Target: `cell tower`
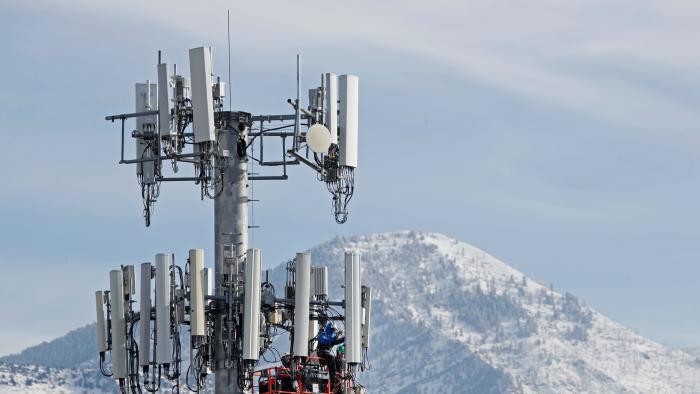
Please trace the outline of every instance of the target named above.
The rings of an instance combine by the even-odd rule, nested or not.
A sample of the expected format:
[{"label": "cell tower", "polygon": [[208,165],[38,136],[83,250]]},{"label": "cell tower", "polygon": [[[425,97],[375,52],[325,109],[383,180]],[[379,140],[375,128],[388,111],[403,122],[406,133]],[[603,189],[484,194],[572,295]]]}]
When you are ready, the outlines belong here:
[{"label": "cell tower", "polygon": [[[248,228],[249,181],[288,180],[287,166],[303,164],[312,168],[331,193],[334,219],[339,223],[347,221],[347,205],[353,195],[358,145],[358,77],[351,75],[322,74],[320,86],[309,90],[309,105],[303,109],[300,98],[299,59],[298,55],[296,100],[288,100],[294,114],[256,115],[240,111],[224,111],[226,84],[212,73],[212,52],[207,46],[189,49],[189,79],[177,73],[176,66],[169,68],[158,52],[157,81],[135,84],[135,112],[106,116],[106,121],[121,121],[121,164],[134,164],[143,200],[145,224],[149,227],[162,182],[192,182],[200,187],[201,197],[215,200],[215,269],[205,268],[203,249],[190,249],[184,266],[176,264],[175,253],[156,253],[154,262],[141,263],[138,296],[134,264],[110,271],[109,290],[96,292],[97,334],[101,372],[116,379],[122,392],[156,392],[165,387],[195,391],[209,390],[207,375],[214,374],[215,393],[364,393],[364,387],[356,381],[356,372],[364,369],[369,345],[371,290],[360,282],[360,254],[348,250],[345,255],[344,300],[333,301],[328,298],[328,267],[311,265],[312,256],[301,252],[288,265],[284,294],[277,294],[266,273],[263,281],[261,250],[248,247]],[[290,353],[280,358],[281,364],[256,370],[260,357],[274,348],[287,331]],[[135,142],[135,158],[125,159],[125,123],[132,118],[136,121],[131,136]],[[184,369],[181,336],[189,326],[189,365]],[[263,168],[277,168],[277,174],[250,174],[248,164],[252,162]],[[178,176],[180,166],[193,165],[193,176]],[[337,322],[344,322],[345,334],[334,326]],[[164,176],[168,162],[173,174]],[[282,149],[270,152],[276,141]],[[273,161],[267,157],[281,155]]]}]

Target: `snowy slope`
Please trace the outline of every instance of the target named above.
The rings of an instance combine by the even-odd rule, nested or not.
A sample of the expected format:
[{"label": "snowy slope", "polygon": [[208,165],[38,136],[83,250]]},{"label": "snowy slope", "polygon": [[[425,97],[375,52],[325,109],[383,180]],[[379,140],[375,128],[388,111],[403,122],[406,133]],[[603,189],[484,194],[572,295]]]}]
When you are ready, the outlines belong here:
[{"label": "snowy slope", "polygon": [[[470,390],[449,390],[444,383],[461,385],[456,387],[471,387],[473,365],[491,377],[471,392],[496,391],[550,393],[585,392],[700,393],[700,365],[695,357],[679,350],[670,349],[638,335],[579,302],[577,298],[569,294],[560,294],[526,277],[520,272],[473,246],[439,234],[401,232],[348,238],[340,238],[312,250],[314,264],[334,263],[331,283],[341,283],[342,271],[340,264],[344,250],[357,250],[363,253],[363,277],[375,290],[375,309],[378,313],[374,329],[372,360],[376,368],[370,372],[368,379],[374,386],[388,369],[396,373],[397,382],[391,383],[394,392],[465,392]],[[408,360],[410,373],[404,368]]]},{"label": "snowy slope", "polygon": [[0,393],[82,393],[86,394],[109,393],[118,393],[117,387],[113,382],[103,378],[97,369],[88,363],[72,368],[55,368],[36,365],[24,365],[0,363]]},{"label": "snowy slope", "polygon": [[[695,355],[665,347],[638,335],[584,305],[574,295],[558,293],[526,277],[520,272],[476,248],[443,235],[407,231],[354,237],[340,237],[311,249],[313,265],[329,265],[333,297],[338,300],[341,294],[343,252],[347,250],[362,251],[363,275],[366,284],[373,287],[373,329],[370,353],[371,370],[363,374],[361,379],[373,393],[617,393],[700,393],[700,363]],[[22,367],[0,364],[0,392],[45,392],[51,385],[66,392],[81,392],[96,387],[93,378],[109,384],[108,379],[95,376],[94,364],[86,360],[78,369],[52,368],[53,376],[38,366]],[[271,271],[271,276],[280,289],[284,273],[282,265]],[[18,359],[5,358],[0,361],[16,363]],[[32,352],[23,356],[25,360],[31,360]],[[42,352],[42,344],[32,351]],[[33,385],[25,385],[28,378]]]}]

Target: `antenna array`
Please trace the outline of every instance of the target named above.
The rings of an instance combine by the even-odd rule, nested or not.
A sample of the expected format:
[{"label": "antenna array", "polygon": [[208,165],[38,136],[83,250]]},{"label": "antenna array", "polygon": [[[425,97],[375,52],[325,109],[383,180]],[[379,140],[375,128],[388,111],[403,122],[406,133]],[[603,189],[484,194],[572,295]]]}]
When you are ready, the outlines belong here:
[{"label": "antenna array", "polygon": [[[287,278],[283,296],[276,293],[267,273],[262,281],[262,251],[248,247],[248,182],[260,180],[287,180],[287,166],[303,164],[313,169],[332,195],[333,216],[339,224],[347,221],[347,206],[354,193],[354,170],[357,166],[358,132],[358,77],[350,75],[323,74],[321,86],[309,90],[309,104],[303,108],[300,99],[299,56],[297,60],[297,99],[288,99],[294,114],[256,115],[241,111],[224,111],[226,85],[212,71],[211,48],[200,47],[189,50],[190,78],[178,74],[175,64],[171,70],[158,53],[157,82],[136,83],[135,112],[108,116],[107,121],[121,121],[121,164],[135,164],[143,202],[145,224],[149,227],[162,182],[192,182],[199,187],[201,197],[215,200],[215,272],[206,267],[203,249],[191,249],[184,265],[176,264],[174,254],[157,253],[154,264],[147,262],[140,265],[139,301],[136,297],[136,279],[134,265],[126,265],[110,272],[110,289],[95,293],[100,367],[103,373],[116,379],[122,392],[155,392],[167,386],[199,392],[207,386],[208,376],[213,373],[216,393],[281,392],[364,393],[364,387],[357,382],[356,373],[364,368],[369,341],[371,290],[360,282],[360,255],[349,251],[345,257],[345,299],[332,302],[328,297],[328,268],[311,266],[311,254],[301,253],[287,265]],[[283,332],[288,332],[290,354],[280,357],[282,365],[256,370],[259,359],[275,352]],[[135,144],[135,158],[124,157],[125,122],[133,118],[136,126],[131,135]],[[189,366],[183,371],[181,330],[190,328]],[[282,168],[275,174],[249,174],[247,164],[251,160],[263,168]],[[281,145],[279,160],[269,160],[274,141]],[[180,166],[192,166],[192,176],[179,175]],[[348,352],[332,350],[342,341]],[[345,336],[336,327],[336,323],[345,326]]]}]

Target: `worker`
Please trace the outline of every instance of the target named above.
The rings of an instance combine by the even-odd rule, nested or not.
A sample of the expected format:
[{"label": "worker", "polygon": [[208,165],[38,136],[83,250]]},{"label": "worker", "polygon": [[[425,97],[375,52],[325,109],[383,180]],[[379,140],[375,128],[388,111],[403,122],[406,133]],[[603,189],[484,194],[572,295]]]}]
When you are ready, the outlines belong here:
[{"label": "worker", "polygon": [[295,390],[294,386],[295,382],[294,383],[293,375],[291,369],[292,365],[291,364],[292,358],[289,353],[285,353],[281,358],[281,361],[283,368],[277,370],[278,375],[277,376],[282,386],[277,388],[285,391],[291,391]]},{"label": "worker", "polygon": [[319,357],[328,368],[332,381],[337,370],[337,365],[336,358],[332,350],[335,346],[344,342],[344,337],[340,331],[329,321],[323,330],[318,334],[318,348],[317,353]]}]

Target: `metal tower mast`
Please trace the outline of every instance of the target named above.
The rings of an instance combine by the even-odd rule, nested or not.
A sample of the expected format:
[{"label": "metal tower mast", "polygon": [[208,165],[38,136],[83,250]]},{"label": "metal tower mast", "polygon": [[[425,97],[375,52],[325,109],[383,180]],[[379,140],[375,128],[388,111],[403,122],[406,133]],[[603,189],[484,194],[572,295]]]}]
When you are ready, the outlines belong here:
[{"label": "metal tower mast", "polygon": [[[286,100],[292,107],[294,114],[254,116],[246,112],[223,111],[226,87],[211,71],[211,49],[204,47],[190,49],[190,79],[169,71],[158,55],[158,84],[136,84],[136,112],[105,117],[110,121],[121,121],[121,164],[135,164],[143,200],[146,225],[150,225],[152,208],[159,196],[161,182],[186,181],[199,185],[202,198],[214,199],[214,272],[212,284],[208,285],[202,249],[191,249],[184,271],[166,254],[157,254],[155,269],[148,262],[141,266],[141,310],[132,310],[135,282],[133,265],[122,266],[122,272],[112,270],[110,291],[96,293],[101,369],[105,361],[104,352],[113,350],[113,374],[123,391],[141,392],[140,379],[148,391],[158,391],[161,383],[161,373],[179,389],[181,383],[179,325],[189,325],[196,359],[192,361],[196,392],[205,384],[209,368],[214,371],[215,393],[242,393],[251,391],[258,357],[272,346],[272,330],[282,329],[290,332],[294,343],[293,376],[297,379],[316,364],[307,364],[309,353],[306,345],[316,334],[309,329],[309,313],[292,313],[311,309],[316,331],[319,321],[346,320],[353,322],[353,329],[348,329],[348,367],[338,381],[347,389],[359,390],[363,387],[355,382],[355,367],[364,365],[360,349],[367,350],[369,331],[369,290],[360,286],[359,254],[346,254],[346,301],[329,301],[327,295],[327,268],[310,266],[310,255],[299,255],[289,266],[284,298],[277,297],[269,282],[260,283],[261,256],[259,249],[249,249],[248,232],[249,182],[260,180],[287,180],[287,166],[303,164],[313,169],[331,193],[335,220],[343,224],[347,218],[347,205],[354,192],[354,169],[357,165],[358,78],[350,75],[323,74],[321,86],[309,90],[309,104],[306,109],[301,106],[299,60],[297,55],[296,99]],[[125,160],[125,120],[136,118],[136,128],[130,135],[135,139],[136,158]],[[276,174],[249,174],[248,162],[253,160],[262,168],[278,169]],[[325,311],[332,306],[344,306],[347,316],[329,318]],[[177,176],[180,164],[194,165],[194,176]],[[151,281],[155,277],[156,307],[150,309]],[[141,322],[138,348],[133,332],[136,322]],[[275,145],[281,146],[277,160],[268,160]],[[174,176],[163,176],[163,169],[169,161]],[[151,340],[151,322],[156,322],[157,341]],[[189,367],[183,382],[192,390]],[[326,386],[330,390],[332,378],[326,377]],[[150,346],[158,356],[148,356]],[[309,375],[324,378],[316,371]],[[320,276],[312,280],[315,271]]]},{"label": "metal tower mast", "polygon": [[[220,193],[214,200],[214,225],[216,296],[227,296],[223,290],[227,285],[226,281],[237,280],[240,272],[237,262],[243,261],[248,246],[248,166],[246,158],[233,153],[228,162],[228,166],[224,172],[222,189]],[[215,358],[214,362],[215,380],[215,390],[216,394],[231,393],[242,393],[238,384],[238,371],[234,365],[228,367],[225,355],[225,348],[223,340],[227,335],[224,325],[225,315],[217,315],[214,322],[214,334]],[[219,135],[222,148],[231,152],[237,152],[240,139],[248,143],[248,128],[239,131],[240,137],[229,130]]]}]

